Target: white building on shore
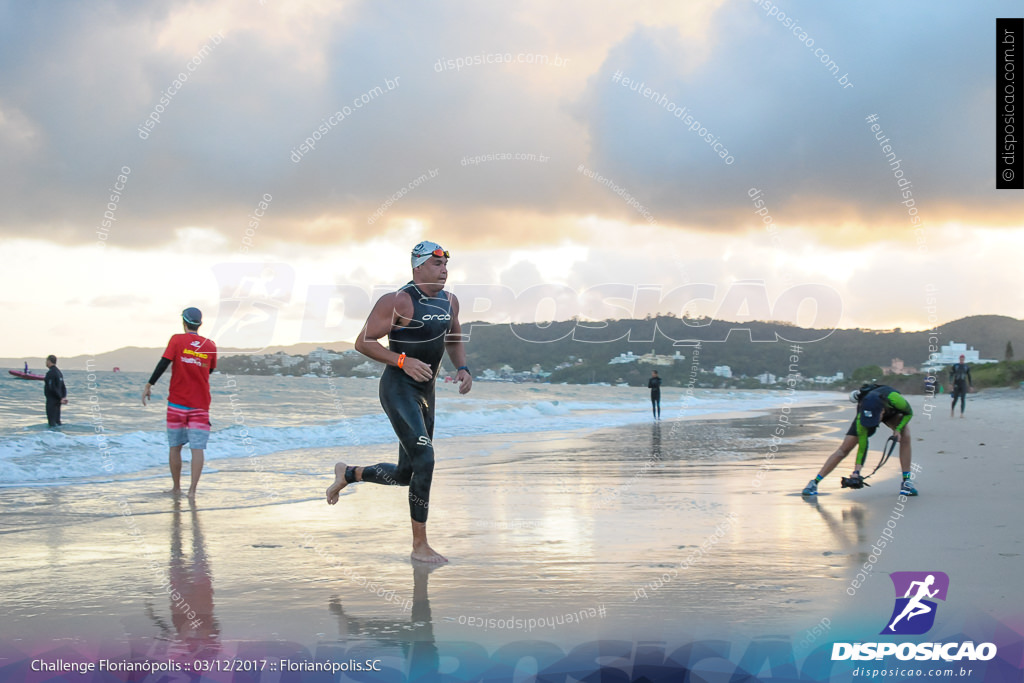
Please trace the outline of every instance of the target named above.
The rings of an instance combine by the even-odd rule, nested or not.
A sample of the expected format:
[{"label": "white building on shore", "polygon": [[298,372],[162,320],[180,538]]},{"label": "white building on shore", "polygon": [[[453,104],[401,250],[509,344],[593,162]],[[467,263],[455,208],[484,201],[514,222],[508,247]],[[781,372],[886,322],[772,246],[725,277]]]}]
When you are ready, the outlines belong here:
[{"label": "white building on shore", "polygon": [[948,369],[951,365],[959,363],[959,356],[964,354],[966,363],[973,365],[978,365],[998,362],[998,360],[980,358],[980,352],[972,347],[968,348],[967,343],[957,343],[951,340],[949,344],[940,347],[940,352],[930,354],[928,360],[921,367],[921,372],[932,373],[938,370]]},{"label": "white building on shore", "polygon": [[655,354],[652,349],[652,352],[639,357],[638,363],[661,366],[671,366],[686,359],[677,350],[674,355],[663,355]]},{"label": "white building on shore", "polygon": [[322,363],[328,363],[331,361],[342,359],[342,354],[327,350],[319,346],[315,351],[309,353],[307,358],[311,361],[316,361]]},{"label": "white building on shore", "polygon": [[831,376],[816,376],[812,381],[819,384],[828,384],[840,382],[845,380],[844,372],[840,371]]}]

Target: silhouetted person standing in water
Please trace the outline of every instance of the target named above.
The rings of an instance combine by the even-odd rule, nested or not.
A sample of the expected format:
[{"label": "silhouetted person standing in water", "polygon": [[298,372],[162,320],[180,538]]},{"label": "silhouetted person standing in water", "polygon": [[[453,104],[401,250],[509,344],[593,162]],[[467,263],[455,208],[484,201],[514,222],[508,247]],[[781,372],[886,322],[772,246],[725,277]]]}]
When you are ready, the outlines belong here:
[{"label": "silhouetted person standing in water", "polygon": [[660,389],[662,380],[659,376],[657,370],[653,371],[648,383],[648,387],[651,392],[652,413],[655,420],[660,420]]},{"label": "silhouetted person standing in water", "polygon": [[44,385],[44,395],[46,403],[46,411],[48,427],[61,426],[61,406],[68,403],[66,387],[62,373],[57,367],[57,359],[55,355],[48,355],[45,363],[48,370],[45,376]]}]

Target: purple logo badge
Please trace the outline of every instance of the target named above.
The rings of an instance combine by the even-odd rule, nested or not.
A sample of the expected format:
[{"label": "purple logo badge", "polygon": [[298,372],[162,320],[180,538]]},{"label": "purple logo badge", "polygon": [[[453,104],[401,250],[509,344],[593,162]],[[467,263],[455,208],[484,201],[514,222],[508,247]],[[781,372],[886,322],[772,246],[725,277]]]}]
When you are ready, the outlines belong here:
[{"label": "purple logo badge", "polygon": [[942,572],[894,572],[890,575],[894,585],[896,597],[895,604],[891,617],[881,634],[918,635],[923,634],[932,628],[936,616],[937,604],[934,600],[941,600],[945,601],[949,585],[949,576]]}]

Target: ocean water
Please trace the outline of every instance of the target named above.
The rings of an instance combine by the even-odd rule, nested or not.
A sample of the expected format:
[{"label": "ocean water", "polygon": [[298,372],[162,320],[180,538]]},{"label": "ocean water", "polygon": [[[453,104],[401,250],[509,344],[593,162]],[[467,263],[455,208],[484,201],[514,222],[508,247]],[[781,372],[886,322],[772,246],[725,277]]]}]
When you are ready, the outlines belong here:
[{"label": "ocean water", "polygon": [[[5,378],[0,381],[0,487],[66,486],[152,476],[166,469],[167,445],[164,425],[167,376],[153,389],[153,401],[146,407],[141,406],[141,389],[148,377],[146,373],[65,371],[70,404],[63,407],[61,430],[49,430],[46,425],[41,382]],[[377,379],[246,376],[216,374],[212,375],[211,436],[206,452],[207,468],[217,467],[217,461],[258,457],[310,449],[350,448],[395,443],[394,434],[379,405]],[[470,435],[521,434],[599,429],[651,421],[648,389],[642,388],[587,385],[520,384],[477,381],[468,395],[459,395],[455,384],[438,383],[435,440]],[[662,419],[693,419],[712,414],[780,409],[783,405],[821,405],[841,402],[842,397],[833,392],[740,391],[662,388]],[[486,448],[472,457],[487,458]]]}]

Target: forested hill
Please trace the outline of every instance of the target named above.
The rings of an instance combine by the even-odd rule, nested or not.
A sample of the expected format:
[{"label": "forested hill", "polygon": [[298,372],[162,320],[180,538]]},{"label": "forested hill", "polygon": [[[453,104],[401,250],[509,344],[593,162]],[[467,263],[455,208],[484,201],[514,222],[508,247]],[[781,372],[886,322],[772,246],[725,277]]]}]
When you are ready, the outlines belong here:
[{"label": "forested hill", "polygon": [[717,365],[729,365],[734,375],[754,376],[767,371],[779,375],[787,374],[794,345],[799,347],[799,368],[802,376],[832,375],[841,370],[848,378],[855,369],[870,365],[888,366],[894,357],[902,359],[907,366],[918,367],[929,358],[929,337],[937,337],[937,346],[956,341],[978,349],[982,358],[1004,359],[1007,341],[1024,356],[1024,321],[1004,316],[986,315],[964,318],[940,326],[935,334],[925,331],[846,329],[834,330],[808,329],[773,323],[754,322],[741,324],[707,319],[680,319],[666,316],[640,320],[613,320],[597,323],[569,321],[552,323],[548,326],[464,323],[462,330],[470,335],[466,346],[470,367],[482,369],[508,365],[519,371],[539,365],[549,373],[560,363],[581,358],[595,381],[613,381],[626,376],[626,365],[608,365],[608,361],[622,353],[672,355],[678,351],[692,359],[694,342],[700,340],[699,363],[706,371]]}]

